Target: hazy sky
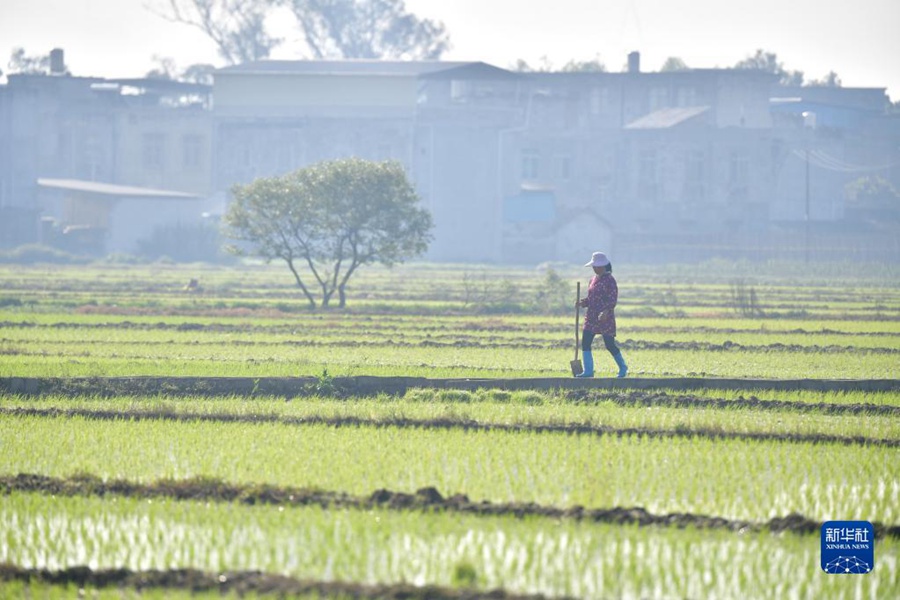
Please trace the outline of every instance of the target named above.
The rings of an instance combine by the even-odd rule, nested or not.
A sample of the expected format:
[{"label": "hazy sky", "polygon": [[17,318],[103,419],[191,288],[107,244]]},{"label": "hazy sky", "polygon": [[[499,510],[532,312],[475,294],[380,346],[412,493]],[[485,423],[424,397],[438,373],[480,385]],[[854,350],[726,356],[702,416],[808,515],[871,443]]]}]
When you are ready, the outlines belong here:
[{"label": "hazy sky", "polygon": [[[829,70],[837,71],[845,86],[886,87],[893,100],[900,100],[900,0],[857,0],[849,3],[817,0],[405,0],[408,9],[420,16],[443,21],[454,45],[446,60],[482,60],[505,68],[519,58],[536,65],[543,56],[559,67],[570,59],[587,60],[598,56],[612,72],[622,70],[628,51],[640,50],[643,70],[657,70],[668,56],[679,56],[691,67],[728,67],[760,48],[777,54],[787,69],[804,71],[807,79],[823,77]],[[67,64],[73,74],[114,77],[141,76],[154,66],[152,55],[170,56],[182,67],[201,61],[222,66],[212,43],[196,30],[163,20],[144,8],[148,4],[164,4],[166,0],[0,0],[0,69],[4,69],[12,48],[22,46],[29,55],[44,54],[54,47],[65,48]],[[296,58],[297,46],[289,41],[273,58]],[[283,19],[273,24],[280,36],[292,36]]]}]

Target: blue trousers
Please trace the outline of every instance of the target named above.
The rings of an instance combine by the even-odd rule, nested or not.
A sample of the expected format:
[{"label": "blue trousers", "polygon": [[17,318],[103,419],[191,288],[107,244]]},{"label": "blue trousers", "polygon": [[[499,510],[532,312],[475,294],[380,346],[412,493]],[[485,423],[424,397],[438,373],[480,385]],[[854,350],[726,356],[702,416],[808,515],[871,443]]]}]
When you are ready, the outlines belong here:
[{"label": "blue trousers", "polygon": [[[606,348],[610,353],[613,356],[620,354],[620,350],[616,343],[614,336],[607,335],[603,334],[602,337]],[[592,343],[596,335],[595,333],[588,330],[583,330],[582,335],[582,342],[581,346],[583,351],[591,351]]]}]

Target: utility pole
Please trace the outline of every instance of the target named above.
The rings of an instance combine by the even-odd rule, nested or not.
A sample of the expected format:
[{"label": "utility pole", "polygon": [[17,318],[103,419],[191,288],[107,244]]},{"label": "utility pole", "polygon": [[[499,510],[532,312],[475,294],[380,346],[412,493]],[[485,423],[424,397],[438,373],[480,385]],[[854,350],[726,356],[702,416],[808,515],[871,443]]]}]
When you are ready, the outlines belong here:
[{"label": "utility pole", "polygon": [[802,114],[803,119],[805,144],[805,209],[804,213],[805,227],[805,262],[808,264],[810,260],[810,230],[811,226],[810,203],[810,147],[814,140],[814,132],[816,125],[816,112],[804,111]]},{"label": "utility pole", "polygon": [[807,140],[805,155],[805,261],[808,265],[810,258],[810,154],[809,141]]}]

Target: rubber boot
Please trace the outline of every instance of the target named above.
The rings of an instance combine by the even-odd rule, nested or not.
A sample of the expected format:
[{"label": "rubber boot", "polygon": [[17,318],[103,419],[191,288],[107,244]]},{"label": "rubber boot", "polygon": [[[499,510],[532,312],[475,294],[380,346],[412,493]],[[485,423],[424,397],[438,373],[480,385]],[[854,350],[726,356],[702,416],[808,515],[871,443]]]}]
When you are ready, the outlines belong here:
[{"label": "rubber boot", "polygon": [[617,375],[618,378],[622,378],[626,377],[628,370],[627,366],[621,352],[620,352],[612,356],[619,368],[619,371]]},{"label": "rubber boot", "polygon": [[594,373],[594,363],[592,353],[592,351],[582,351],[583,372],[574,377],[585,378],[593,377]]}]

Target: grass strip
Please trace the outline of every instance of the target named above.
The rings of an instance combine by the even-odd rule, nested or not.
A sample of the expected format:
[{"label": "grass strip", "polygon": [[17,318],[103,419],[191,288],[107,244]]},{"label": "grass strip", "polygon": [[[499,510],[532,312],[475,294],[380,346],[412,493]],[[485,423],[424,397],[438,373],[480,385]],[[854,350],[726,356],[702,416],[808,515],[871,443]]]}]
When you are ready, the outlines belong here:
[{"label": "grass strip", "polygon": [[[580,506],[564,508],[528,503],[498,503],[487,501],[473,502],[464,493],[445,497],[434,487],[422,487],[413,494],[380,489],[368,495],[357,496],[341,492],[261,484],[241,485],[210,478],[195,478],[180,480],[163,479],[148,484],[119,479],[105,481],[93,475],[82,474],[66,478],[21,473],[16,475],[0,476],[0,493],[7,495],[17,492],[39,493],[54,496],[117,496],[142,499],[155,498],[196,501],[237,502],[248,505],[313,506],[329,509],[346,509],[371,510],[377,508],[398,511],[408,510],[457,513],[481,516],[564,519],[627,526],[633,525],[726,530],[739,533],[768,531],[774,533],[788,532],[803,535],[818,533],[824,524],[795,513],[759,522],[688,513],[653,514],[641,507],[615,507],[603,509],[590,509]],[[887,537],[900,539],[900,525],[887,525],[873,521],[876,539]]]},{"label": "grass strip", "polygon": [[741,410],[784,411],[820,413],[832,415],[861,414],[900,416],[900,406],[866,403],[839,404],[830,402],[808,402],[758,399],[754,394],[747,397],[739,396],[733,399],[721,398],[710,398],[687,394],[669,394],[664,391],[641,391],[617,392],[602,390],[569,390],[564,394],[567,400],[578,403],[592,403],[611,402],[620,406],[629,406]]},{"label": "grass strip", "polygon": [[[330,338],[300,338],[293,336],[282,339],[251,339],[209,334],[206,339],[197,339],[193,330],[181,328],[176,330],[192,332],[190,339],[145,339],[113,326],[108,329],[100,329],[103,339],[88,339],[82,338],[62,339],[55,331],[38,340],[31,330],[14,336],[7,332],[0,342],[17,345],[7,349],[6,353],[27,356],[44,356],[54,349],[58,355],[73,355],[69,348],[88,349],[103,348],[115,344],[118,351],[131,348],[178,345],[196,347],[215,346],[249,348],[320,348],[391,347],[421,349],[512,349],[516,350],[565,349],[571,344],[558,335],[546,340],[523,337],[504,339],[492,336],[479,339],[457,331],[422,339],[409,335],[399,335],[395,329],[385,336],[376,336],[370,332],[365,342],[358,341],[352,332]],[[645,350],[767,353],[774,352],[813,354],[833,354],[840,353],[900,355],[900,348],[880,346],[867,342],[857,344],[808,344],[777,342],[759,344],[725,341],[721,343],[689,340],[622,339],[617,344],[625,351]],[[121,339],[109,339],[113,335]]]},{"label": "grass strip", "polygon": [[[642,506],[657,513],[675,511],[718,515],[757,521],[795,512],[822,520],[838,515],[859,516],[871,521],[900,522],[897,448],[695,438],[661,438],[451,429],[401,429],[389,427],[337,427],[315,424],[299,427],[276,422],[254,423],[98,420],[77,417],[58,419],[6,415],[0,419],[0,438],[4,441],[0,461],[0,473],[29,472],[61,477],[84,472],[102,477],[150,481],[163,478],[212,477],[240,483],[266,483],[343,490],[360,495],[379,488],[412,490],[427,486],[467,493],[471,498],[565,506]],[[854,466],[836,471],[834,464]]]},{"label": "grass strip", "polygon": [[751,441],[874,446],[889,448],[900,448],[900,439],[874,438],[863,436],[841,436],[837,435],[763,432],[739,432],[684,426],[671,430],[635,427],[623,428],[587,424],[519,423],[486,423],[462,417],[422,419],[388,416],[377,418],[349,416],[334,417],[314,415],[302,417],[217,413],[178,412],[143,410],[105,410],[15,407],[0,409],[0,415],[19,417],[69,418],[78,417],[90,420],[119,421],[155,421],[243,423],[274,423],[298,426],[321,425],[332,427],[362,427],[478,431],[498,431],[516,433],[560,433],[582,435],[647,438],[672,438]]},{"label": "grass strip", "polygon": [[897,570],[900,542],[891,537],[878,540],[876,569],[867,577],[832,577],[819,570],[819,536],[650,527],[591,524],[565,519],[497,517],[426,511],[344,510],[303,507],[111,497],[65,497],[26,493],[0,497],[0,560],[27,568],[56,569],[85,565],[95,569],[126,568],[139,571],[187,568],[215,572],[252,570],[314,580],[350,581],[368,584],[412,583],[457,587],[465,573],[467,586],[485,590],[500,588],[520,593],[591,598],[801,598],[898,597]]},{"label": "grass strip", "polygon": [[176,414],[185,413],[295,417],[321,416],[342,417],[431,419],[440,418],[502,424],[583,424],[622,428],[639,427],[658,430],[711,429],[724,431],[817,434],[894,439],[900,439],[900,406],[873,404],[876,410],[820,411],[803,410],[803,400],[827,399],[847,406],[863,398],[900,405],[900,394],[886,394],[876,398],[862,393],[831,395],[800,394],[788,399],[799,403],[801,410],[791,410],[791,403],[759,410],[751,403],[737,402],[731,407],[728,400],[747,400],[742,397],[720,398],[721,404],[703,402],[674,404],[682,397],[677,394],[646,394],[636,391],[621,393],[623,402],[612,401],[619,394],[603,394],[586,401],[571,400],[562,394],[525,391],[480,390],[475,392],[447,390],[412,390],[403,396],[381,395],[348,399],[322,395],[288,400],[276,397],[241,398],[236,396],[175,398],[157,395],[134,397],[49,396],[35,397],[24,396],[0,397],[0,407],[12,408],[76,410],[100,410],[120,412],[155,411]]}]

